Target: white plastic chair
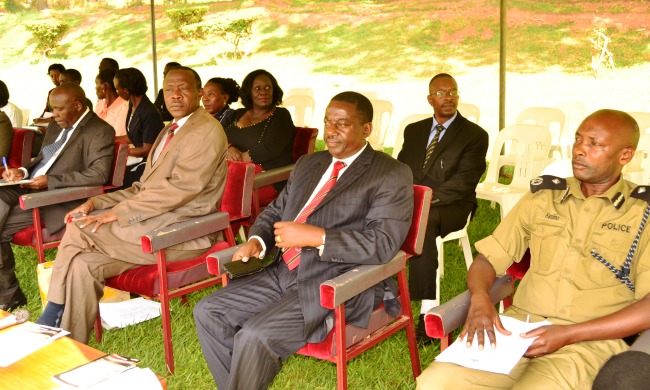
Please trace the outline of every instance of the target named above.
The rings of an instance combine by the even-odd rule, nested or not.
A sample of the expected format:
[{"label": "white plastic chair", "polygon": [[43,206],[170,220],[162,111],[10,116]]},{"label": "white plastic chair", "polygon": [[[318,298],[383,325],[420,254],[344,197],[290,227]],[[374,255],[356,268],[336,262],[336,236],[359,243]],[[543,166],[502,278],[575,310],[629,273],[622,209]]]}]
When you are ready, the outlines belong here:
[{"label": "white plastic chair", "polygon": [[397,158],[398,155],[401,150],[403,144],[405,127],[406,127],[410,124],[432,117],[434,113],[422,113],[420,114],[413,114],[406,117],[402,120],[399,126],[397,135],[394,142],[394,146],[392,156],[393,158]]},{"label": "white plastic chair", "polygon": [[390,124],[390,120],[392,116],[393,106],[391,102],[386,100],[378,100],[370,99],[373,107],[373,128],[372,132],[368,138],[368,141],[374,150],[383,150],[384,141]]},{"label": "white plastic chair", "polygon": [[559,107],[564,111],[566,117],[564,128],[562,132],[560,140],[561,150],[561,158],[564,159],[571,158],[572,148],[575,138],[575,133],[580,124],[585,119],[585,112],[586,108],[584,103],[580,101],[563,102]]},{"label": "white plastic chair", "polygon": [[[529,190],[529,183],[531,179],[541,173],[541,168],[536,174],[533,167],[535,154],[548,153],[551,141],[550,131],[542,126],[521,124],[506,127],[499,132],[496,139],[485,180],[477,186],[477,198],[499,203],[501,207],[501,219],[503,219],[519,200]],[[509,185],[499,184],[499,168],[500,151],[510,143],[510,155],[514,156],[513,167],[513,179]]]},{"label": "white plastic chair", "polygon": [[473,258],[467,229],[471,218],[471,212],[468,216],[466,224],[462,229],[450,233],[443,238],[438,236],[436,239],[436,244],[438,255],[438,267],[436,275],[436,298],[439,303],[440,295],[440,280],[444,275],[444,243],[453,240],[459,240],[459,243],[462,247],[465,261],[468,271],[473,259]]},{"label": "white plastic chair", "polygon": [[637,122],[639,126],[640,132],[642,134],[646,133],[650,133],[650,112],[629,112],[629,113]]},{"label": "white plastic chair", "polygon": [[315,100],[312,96],[306,95],[292,95],[283,99],[282,105],[290,111],[295,125],[301,127],[310,127],[314,112],[315,104]]},{"label": "white plastic chair", "polygon": [[[542,131],[547,132],[551,138],[547,148],[545,149],[537,145],[533,159],[533,176],[538,176],[542,171],[544,167],[551,163],[554,159],[550,151],[554,149],[561,152],[561,148],[555,142],[556,138],[553,137],[550,124],[551,125],[552,121],[543,122],[540,118],[537,123],[530,123],[531,126],[530,131]],[[506,147],[506,154],[499,157],[498,164],[499,169],[504,166],[513,165],[516,157],[510,150],[509,143]],[[524,124],[518,121],[521,119],[527,122],[533,122],[532,116],[523,116],[520,114],[517,124]],[[565,116],[564,114],[560,109],[548,108],[557,115]],[[564,122],[558,124],[564,127]],[[564,157],[560,152],[560,158]],[[530,109],[526,109],[523,113]],[[538,111],[542,112],[543,110]]]},{"label": "white plastic chair", "polygon": [[479,107],[473,104],[467,103],[458,103],[457,110],[466,118],[474,123],[478,124],[480,117],[480,111]]},{"label": "white plastic chair", "polygon": [[302,95],[313,96],[313,89],[308,87],[298,87],[296,88],[291,88],[285,91],[284,92],[284,98],[282,99],[285,99],[290,96],[297,95]]},{"label": "white plastic chair", "polygon": [[545,127],[552,133],[552,145],[550,151],[549,157],[553,157],[553,153],[556,151],[560,154],[560,158],[566,158],[570,157],[564,150],[562,143],[563,137],[563,133],[565,130],[566,116],[562,109],[550,107],[528,107],[520,112],[517,117],[516,124],[533,124]]},{"label": "white plastic chair", "polygon": [[650,134],[641,133],[638,145],[634,156],[631,162],[624,166],[623,171],[623,178],[639,185],[650,185]]},{"label": "white plastic chair", "polygon": [[31,109],[21,109],[22,115],[22,126],[28,126],[29,124],[30,119]]}]

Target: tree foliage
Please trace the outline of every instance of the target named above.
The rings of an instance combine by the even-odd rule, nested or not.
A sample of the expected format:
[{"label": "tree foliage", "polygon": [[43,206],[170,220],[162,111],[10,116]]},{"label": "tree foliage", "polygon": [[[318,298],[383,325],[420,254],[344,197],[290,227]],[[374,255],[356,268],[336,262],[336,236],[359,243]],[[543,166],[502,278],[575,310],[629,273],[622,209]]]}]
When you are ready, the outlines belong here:
[{"label": "tree foliage", "polygon": [[62,38],[68,30],[69,26],[67,23],[59,21],[49,21],[51,22],[46,22],[34,24],[26,24],[25,28],[32,33],[38,42],[37,46],[40,56],[44,59],[56,49],[57,49]]},{"label": "tree foliage", "polygon": [[240,51],[240,45],[243,40],[249,39],[252,35],[252,29],[254,22],[259,18],[256,16],[221,21],[215,24],[197,24],[185,26],[179,30],[183,38],[190,39],[208,40],[212,36],[216,36],[233,45],[234,46],[233,53],[233,58],[239,58],[243,55]]},{"label": "tree foliage", "polygon": [[181,29],[185,26],[192,24],[200,23],[202,19],[207,13],[209,7],[201,6],[203,7],[180,8],[174,9],[170,9],[166,10],[166,15],[171,19],[172,23],[182,35]]}]

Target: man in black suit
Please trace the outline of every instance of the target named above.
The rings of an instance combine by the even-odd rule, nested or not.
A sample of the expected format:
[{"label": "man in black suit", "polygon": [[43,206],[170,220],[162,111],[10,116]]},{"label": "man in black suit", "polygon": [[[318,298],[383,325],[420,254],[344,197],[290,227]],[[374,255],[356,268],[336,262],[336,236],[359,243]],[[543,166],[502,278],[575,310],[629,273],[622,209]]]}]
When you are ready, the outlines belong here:
[{"label": "man in black suit", "polygon": [[433,196],[422,255],[409,259],[409,289],[412,300],[422,300],[421,314],[417,328],[417,335],[420,342],[427,343],[431,341],[424,331],[424,313],[438,304],[440,298],[436,296],[436,273],[438,266],[438,254],[436,246],[436,237],[446,235],[463,227],[476,204],[476,194],[475,189],[486,168],[486,156],[489,140],[489,136],[485,130],[462,116],[457,110],[459,96],[457,82],[448,74],[442,73],[433,77],[429,84],[429,94],[427,98],[434,111],[433,117],[408,125],[405,130],[403,147],[398,156],[398,160],[409,165],[413,174],[414,183],[432,188]]},{"label": "man in black suit", "polygon": [[[14,272],[15,261],[10,244],[14,234],[23,228],[33,225],[31,210],[22,210],[19,206],[19,196],[35,191],[50,190],[75,186],[89,186],[100,185],[106,182],[110,173],[114,148],[114,130],[110,125],[95,115],[84,103],[85,97],[84,91],[76,84],[66,84],[54,88],[50,94],[49,99],[54,119],[48,126],[41,152],[25,168],[11,168],[3,173],[3,180],[8,181],[31,180],[31,182],[19,185],[0,187],[0,309],[9,310],[26,303],[26,299],[19,285]],[[41,208],[41,218],[50,233],[55,233],[64,227],[64,217],[67,211],[84,202],[80,200]]]},{"label": "man in black suit", "polygon": [[[200,301],[194,309],[195,322],[205,358],[219,389],[266,389],[281,368],[282,362],[309,342],[321,342],[328,334],[326,319],[331,312],[320,305],[319,284],[362,264],[378,264],[388,262],[401,246],[410,226],[413,206],[412,180],[409,168],[381,152],[376,152],[367,143],[366,139],[372,131],[372,106],[369,100],[357,92],[344,92],[334,97],[326,109],[324,138],[329,150],[304,156],[297,162],[286,187],[258,218],[250,231],[251,239],[233,255],[233,260],[247,261],[251,256],[259,257],[275,246],[282,249],[274,263],[262,272],[240,279],[234,279],[224,288]],[[357,326],[366,327],[372,310],[380,303],[387,291],[397,292],[394,280],[387,279],[346,303],[346,319]],[[293,251],[301,255],[297,263],[288,258]]]}]

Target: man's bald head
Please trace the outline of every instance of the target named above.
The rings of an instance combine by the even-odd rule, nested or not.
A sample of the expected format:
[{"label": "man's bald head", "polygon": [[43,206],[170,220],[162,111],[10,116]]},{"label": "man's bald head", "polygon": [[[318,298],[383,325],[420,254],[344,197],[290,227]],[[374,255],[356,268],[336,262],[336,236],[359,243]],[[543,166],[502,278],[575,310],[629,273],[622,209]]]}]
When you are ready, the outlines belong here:
[{"label": "man's bald head", "polygon": [[76,84],[68,83],[59,86],[52,90],[49,97],[50,105],[52,108],[53,119],[63,128],[67,128],[73,126],[86,111],[85,99],[86,100],[85,94],[82,88]]},{"label": "man's bald head", "polygon": [[589,119],[600,121],[611,131],[615,133],[617,137],[621,142],[624,147],[630,147],[636,150],[640,136],[640,130],[638,124],[634,118],[626,112],[610,109],[603,109],[595,112],[586,117],[585,121]]},{"label": "man's bald head", "polygon": [[632,160],[640,137],[638,123],[628,114],[619,110],[604,109],[592,113],[583,120],[576,131],[572,152],[572,162],[574,176],[581,181],[582,192],[587,196],[602,194],[619,180],[623,167]]}]

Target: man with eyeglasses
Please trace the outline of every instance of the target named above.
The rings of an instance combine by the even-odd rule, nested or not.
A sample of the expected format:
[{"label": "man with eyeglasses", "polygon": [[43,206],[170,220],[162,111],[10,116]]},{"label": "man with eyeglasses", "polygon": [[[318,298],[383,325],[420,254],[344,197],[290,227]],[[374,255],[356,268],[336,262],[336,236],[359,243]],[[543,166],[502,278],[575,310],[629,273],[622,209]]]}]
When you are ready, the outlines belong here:
[{"label": "man with eyeglasses", "polygon": [[457,83],[450,74],[440,73],[433,77],[429,83],[429,93],[427,99],[434,112],[432,117],[409,125],[405,129],[403,146],[398,156],[398,160],[409,165],[413,174],[414,184],[424,185],[433,189],[433,196],[422,255],[409,259],[409,287],[411,300],[422,300],[421,312],[417,326],[416,333],[419,342],[426,345],[433,340],[426,335],[424,324],[424,313],[439,304],[439,298],[436,294],[436,274],[438,266],[438,253],[436,245],[436,237],[445,235],[462,228],[466,224],[468,215],[476,208],[476,194],[475,189],[486,168],[486,156],[489,140],[487,132],[479,126],[463,117],[457,110],[459,95]]}]

